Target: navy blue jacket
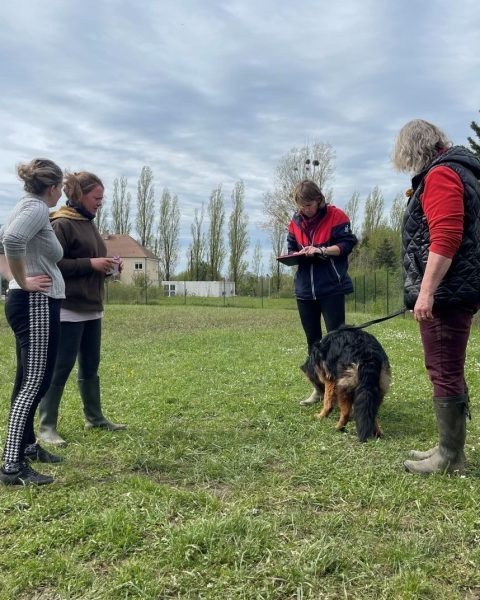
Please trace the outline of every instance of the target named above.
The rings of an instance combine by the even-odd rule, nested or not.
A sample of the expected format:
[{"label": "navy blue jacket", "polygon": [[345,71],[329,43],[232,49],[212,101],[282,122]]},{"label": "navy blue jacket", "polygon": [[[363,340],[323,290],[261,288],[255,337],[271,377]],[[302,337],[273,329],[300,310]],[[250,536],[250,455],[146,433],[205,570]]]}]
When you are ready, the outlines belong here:
[{"label": "navy blue jacket", "polygon": [[349,218],[342,210],[332,205],[326,205],[321,211],[323,215],[311,238],[308,234],[303,217],[298,212],[294,215],[289,225],[287,241],[289,253],[300,251],[304,246],[328,247],[336,244],[340,249],[341,254],[324,259],[317,255],[310,257],[301,258],[295,278],[295,296],[302,300],[313,300],[328,296],[352,293],[353,285],[348,273],[348,256],[357,243],[357,237],[352,233]]}]

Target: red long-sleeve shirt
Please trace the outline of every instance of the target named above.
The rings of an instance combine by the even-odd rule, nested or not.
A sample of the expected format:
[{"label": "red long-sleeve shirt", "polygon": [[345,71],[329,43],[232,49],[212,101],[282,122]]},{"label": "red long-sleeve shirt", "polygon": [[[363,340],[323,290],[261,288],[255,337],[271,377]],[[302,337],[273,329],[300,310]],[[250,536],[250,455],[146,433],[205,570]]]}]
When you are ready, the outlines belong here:
[{"label": "red long-sleeve shirt", "polygon": [[420,199],[428,224],[430,236],[430,251],[448,258],[453,258],[462,241],[464,220],[464,186],[458,174],[447,166],[438,166],[431,170],[425,178],[424,190]]}]

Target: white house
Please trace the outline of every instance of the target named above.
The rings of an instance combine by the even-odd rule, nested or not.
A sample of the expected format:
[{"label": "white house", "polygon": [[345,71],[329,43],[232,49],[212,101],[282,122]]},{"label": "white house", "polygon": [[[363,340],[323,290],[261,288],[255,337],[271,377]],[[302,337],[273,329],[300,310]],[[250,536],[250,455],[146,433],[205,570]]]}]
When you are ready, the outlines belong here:
[{"label": "white house", "polygon": [[187,296],[210,297],[235,296],[235,283],[230,281],[226,281],[162,281],[165,296]]}]

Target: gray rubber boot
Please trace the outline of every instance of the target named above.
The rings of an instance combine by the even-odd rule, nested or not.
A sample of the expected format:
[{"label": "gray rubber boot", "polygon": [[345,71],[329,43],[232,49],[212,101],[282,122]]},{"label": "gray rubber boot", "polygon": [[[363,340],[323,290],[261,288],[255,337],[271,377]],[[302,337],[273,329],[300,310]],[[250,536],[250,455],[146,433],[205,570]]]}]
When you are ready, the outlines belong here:
[{"label": "gray rubber boot", "polygon": [[426,475],[436,473],[463,474],[465,470],[465,457],[464,450],[466,435],[466,418],[469,413],[468,404],[468,394],[458,396],[439,398],[434,398],[434,404],[439,435],[438,451],[423,460],[413,461],[404,461],[404,467],[408,472]]},{"label": "gray rubber boot", "polygon": [[316,388],[314,388],[312,393],[308,398],[301,401],[298,403],[302,406],[310,406],[320,402],[323,398],[323,395],[322,395],[318,392]]},{"label": "gray rubber boot", "polygon": [[86,428],[93,428],[97,427],[106,429],[110,431],[122,430],[127,428],[125,424],[117,424],[110,421],[104,416],[101,407],[100,382],[98,376],[90,379],[78,379],[78,385],[83,403],[84,413],[86,420]]},{"label": "gray rubber boot", "polygon": [[421,451],[411,450],[409,453],[409,457],[414,460],[422,460],[430,457],[438,451],[438,445],[425,451]]},{"label": "gray rubber boot", "polygon": [[57,427],[59,406],[64,390],[64,386],[53,386],[52,384],[40,402],[38,410],[39,414],[39,425],[38,438],[42,441],[48,444],[59,447],[65,447],[69,444],[57,433]]}]

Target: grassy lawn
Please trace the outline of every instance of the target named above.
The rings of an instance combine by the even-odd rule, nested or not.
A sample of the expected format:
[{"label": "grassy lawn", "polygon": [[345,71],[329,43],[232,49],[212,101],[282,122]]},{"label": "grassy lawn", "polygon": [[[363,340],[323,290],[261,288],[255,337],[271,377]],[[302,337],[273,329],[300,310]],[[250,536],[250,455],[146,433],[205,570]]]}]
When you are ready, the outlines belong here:
[{"label": "grassy lawn", "polygon": [[[467,453],[469,460],[467,476],[419,478],[402,472],[402,464],[409,448],[427,448],[436,441],[429,383],[425,374],[416,323],[400,317],[371,327],[389,354],[393,370],[393,384],[380,413],[385,438],[359,445],[352,423],[344,435],[334,431],[336,415],[320,423],[313,419],[314,408],[302,408],[297,403],[311,391],[298,366],[305,358],[305,341],[295,310],[180,306],[107,306],[101,374],[106,416],[129,424],[126,432],[85,431],[74,379],[67,384],[59,430],[72,443],[61,451],[67,461],[58,467],[42,465],[42,471],[56,474],[56,484],[36,489],[0,489],[0,599],[31,600],[146,598],[216,599],[480,599],[480,435],[477,397],[480,390],[479,329],[471,335],[467,370],[473,403],[473,421],[468,424]],[[14,373],[13,338],[2,316],[0,323],[0,363],[2,367],[2,401],[0,407],[0,441],[3,446],[9,396]],[[364,322],[370,315],[352,315],[348,322]]]}]

